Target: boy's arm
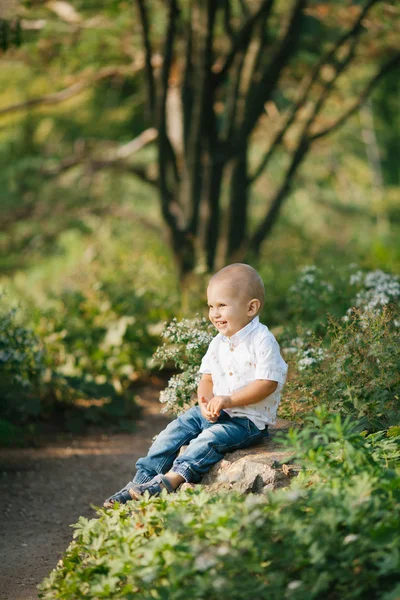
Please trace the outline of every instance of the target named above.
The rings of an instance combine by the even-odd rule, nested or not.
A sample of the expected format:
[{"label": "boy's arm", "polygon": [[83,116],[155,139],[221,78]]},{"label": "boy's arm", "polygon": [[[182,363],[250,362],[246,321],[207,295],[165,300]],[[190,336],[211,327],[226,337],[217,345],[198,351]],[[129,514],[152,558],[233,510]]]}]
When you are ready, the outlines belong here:
[{"label": "boy's arm", "polygon": [[216,417],[209,411],[208,406],[210,400],[213,396],[213,383],[211,374],[207,373],[203,374],[198,386],[197,391],[198,401],[201,411],[203,415],[207,420],[214,421],[216,420]]},{"label": "boy's arm", "polygon": [[213,396],[213,383],[211,374],[207,373],[203,373],[197,389],[197,394],[199,401],[202,396],[206,397],[207,399],[211,399]]},{"label": "boy's arm", "polygon": [[277,381],[256,379],[246,386],[228,396],[216,396],[211,399],[207,407],[208,411],[214,416],[219,416],[221,410],[225,408],[229,408],[254,404],[264,399],[268,396],[275,392],[278,385]]}]

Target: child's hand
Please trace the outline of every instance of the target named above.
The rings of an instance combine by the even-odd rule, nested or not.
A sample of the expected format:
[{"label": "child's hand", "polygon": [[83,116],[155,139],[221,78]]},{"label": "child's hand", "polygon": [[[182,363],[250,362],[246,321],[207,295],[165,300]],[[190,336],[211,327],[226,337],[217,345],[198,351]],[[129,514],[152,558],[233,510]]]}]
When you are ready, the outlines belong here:
[{"label": "child's hand", "polygon": [[232,401],[230,396],[215,396],[208,402],[207,409],[209,413],[210,413],[212,417],[219,417],[222,409],[228,408],[232,405]]},{"label": "child's hand", "polygon": [[217,418],[217,417],[212,415],[210,411],[208,409],[208,405],[210,401],[209,398],[204,397],[206,396],[202,396],[199,400],[199,404],[203,417],[207,419],[208,421],[212,422],[216,422]]}]

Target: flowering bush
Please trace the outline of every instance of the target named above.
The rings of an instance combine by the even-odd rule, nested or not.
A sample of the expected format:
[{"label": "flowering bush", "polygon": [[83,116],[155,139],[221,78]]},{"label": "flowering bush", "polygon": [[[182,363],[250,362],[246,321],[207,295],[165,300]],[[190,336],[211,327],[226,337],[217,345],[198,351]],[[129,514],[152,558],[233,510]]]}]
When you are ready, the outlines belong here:
[{"label": "flowering bush", "polygon": [[164,405],[162,412],[169,411],[176,415],[180,413],[190,405],[200,379],[199,370],[201,361],[213,336],[211,324],[205,318],[197,317],[193,319],[184,319],[180,321],[174,319],[164,330],[162,335],[165,341],[157,350],[154,356],[155,361],[164,366],[169,363],[182,372],[171,376],[166,389],[160,393],[160,400]]},{"label": "flowering bush", "polygon": [[378,312],[355,309],[344,319],[331,319],[324,340],[309,337],[307,344],[298,344],[297,355],[297,365],[301,374],[291,389],[300,391],[305,401],[312,405],[321,402],[326,403],[332,411],[344,413],[360,420],[365,428],[372,429],[382,428],[398,422],[400,415],[400,381],[398,375],[400,371],[400,345],[398,341],[399,333],[396,325],[398,312],[393,308],[384,308]]},{"label": "flowering bush", "polygon": [[2,410],[2,416],[6,421],[23,423],[40,412],[41,407],[39,390],[40,386],[40,379],[45,367],[43,349],[43,345],[33,331],[20,323],[20,311],[16,308],[0,313],[0,372],[1,386],[0,395]]},{"label": "flowering bush", "polygon": [[399,470],[400,438],[398,428],[370,436],[358,434],[349,421],[327,415],[326,411],[318,410],[302,431],[292,432],[289,442],[305,470],[292,483],[290,488],[257,496],[232,493],[211,494],[197,489],[154,498],[144,497],[141,501],[114,508],[111,513],[99,510],[97,519],[80,519],[75,528],[74,539],[58,566],[42,584],[39,596],[44,600],[86,600],[136,598],[143,600],[219,599],[242,600],[249,598],[292,598],[296,600],[316,600],[322,598],[349,600],[364,598],[375,600],[392,600],[398,596],[400,577],[398,566],[398,548],[400,544],[400,475]]},{"label": "flowering bush", "polygon": [[293,319],[314,323],[320,320],[325,320],[327,312],[334,314],[342,314],[347,306],[350,293],[349,287],[347,284],[347,272],[337,271],[330,273],[324,273],[317,266],[310,265],[302,268],[295,284],[290,287],[288,294],[288,302],[290,311]]},{"label": "flowering bush", "polygon": [[398,305],[400,301],[400,282],[399,277],[388,274],[380,270],[376,270],[364,274],[361,270],[351,276],[349,281],[351,285],[359,286],[359,290],[353,300],[353,305],[367,312],[382,310],[383,307],[390,305]]},{"label": "flowering bush", "polygon": [[[374,428],[393,422],[397,414],[397,400],[396,371],[399,367],[396,339],[400,322],[399,302],[400,298],[400,285],[399,278],[379,270],[364,272],[353,264],[337,272],[331,279],[313,266],[304,268],[297,283],[291,290],[292,295],[297,294],[297,318],[289,323],[281,336],[282,350],[291,365],[291,379],[286,389],[289,393],[283,401],[281,412],[287,409],[289,418],[295,418],[295,414],[307,410],[317,402],[327,402],[331,408],[365,420],[366,426]],[[335,300],[338,304],[329,306],[329,302]],[[328,289],[328,281],[333,283]]]},{"label": "flowering bush", "polygon": [[323,333],[320,325],[324,325],[328,314],[335,316],[344,316],[350,313],[353,307],[369,312],[373,310],[380,310],[383,306],[392,305],[398,305],[400,298],[400,282],[399,277],[378,270],[366,272],[361,271],[355,264],[350,264],[348,267],[326,273],[314,266],[303,267],[295,284],[289,289],[288,300],[292,316],[297,326],[300,321],[305,322],[319,333]]}]

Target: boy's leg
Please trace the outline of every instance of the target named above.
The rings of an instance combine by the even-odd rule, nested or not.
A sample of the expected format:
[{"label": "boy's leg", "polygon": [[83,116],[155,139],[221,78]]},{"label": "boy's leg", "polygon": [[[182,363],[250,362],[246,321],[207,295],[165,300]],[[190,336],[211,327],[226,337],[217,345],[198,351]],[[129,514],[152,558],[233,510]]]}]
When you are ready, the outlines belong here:
[{"label": "boy's leg", "polygon": [[[116,502],[125,503],[133,498],[133,494],[140,494],[142,485],[152,481],[156,476],[167,472],[172,465],[181,447],[187,444],[203,430],[211,425],[201,414],[200,407],[196,406],[190,409],[169,424],[157,437],[151,446],[146,457],[139,459],[136,464],[137,472],[133,480],[129,482],[118,492],[109,497],[104,503],[104,507],[109,508]],[[171,483],[173,490],[180,482],[175,475],[172,479]],[[167,480],[163,487],[170,486]]]},{"label": "boy's leg", "polygon": [[200,481],[203,475],[208,472],[212,465],[220,461],[227,452],[251,446],[259,442],[268,435],[268,430],[260,430],[247,418],[231,417],[222,411],[217,423],[211,425],[191,441],[183,454],[175,459],[171,468],[171,474],[178,474],[186,481],[195,483]]},{"label": "boy's leg", "polygon": [[187,444],[201,433],[206,428],[213,425],[202,416],[199,406],[194,406],[169,424],[157,437],[151,446],[146,457],[140,458],[136,463],[137,472],[133,480],[135,484],[145,483],[149,481],[158,474],[164,474],[170,470],[178,454],[181,447]]}]

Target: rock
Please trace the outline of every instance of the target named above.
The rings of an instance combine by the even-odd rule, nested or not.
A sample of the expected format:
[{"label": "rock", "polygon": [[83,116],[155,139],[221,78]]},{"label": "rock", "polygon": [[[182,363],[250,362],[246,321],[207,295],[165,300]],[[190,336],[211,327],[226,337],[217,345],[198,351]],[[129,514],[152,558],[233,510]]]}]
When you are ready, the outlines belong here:
[{"label": "rock", "polygon": [[[187,489],[196,487],[200,485],[209,491],[234,490],[243,493],[262,493],[268,490],[281,488],[289,485],[292,478],[297,475],[298,469],[295,465],[284,464],[290,459],[291,452],[283,450],[274,439],[275,430],[270,431],[270,436],[261,443],[246,449],[238,450],[231,453],[227,453],[221,461],[213,466],[209,472],[204,476],[200,484],[184,483],[180,489]],[[278,428],[282,431],[283,427]]]}]

